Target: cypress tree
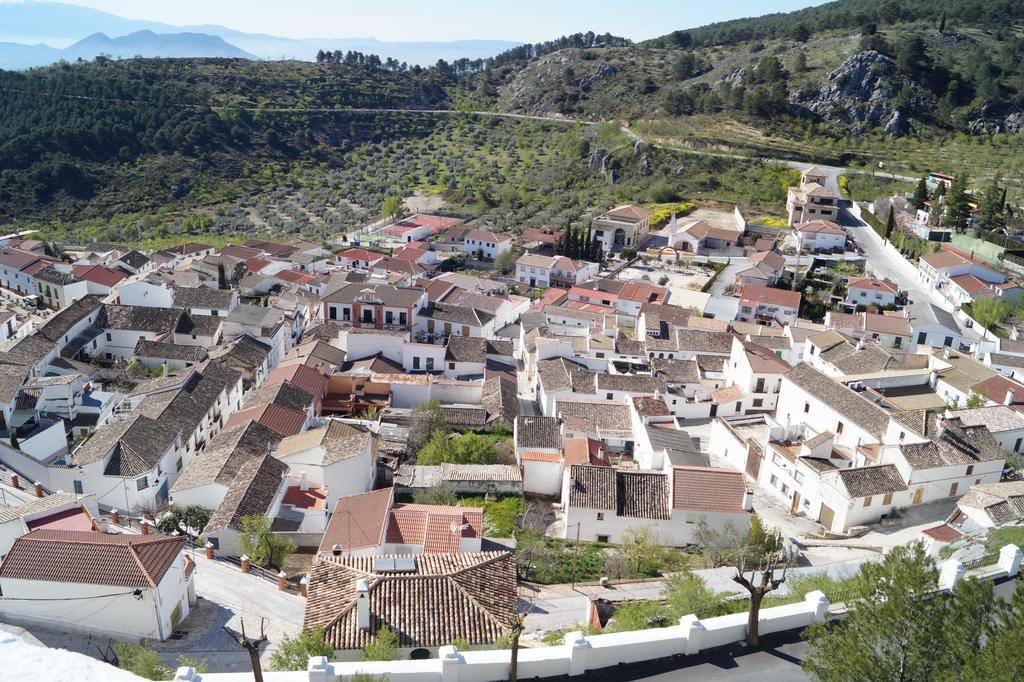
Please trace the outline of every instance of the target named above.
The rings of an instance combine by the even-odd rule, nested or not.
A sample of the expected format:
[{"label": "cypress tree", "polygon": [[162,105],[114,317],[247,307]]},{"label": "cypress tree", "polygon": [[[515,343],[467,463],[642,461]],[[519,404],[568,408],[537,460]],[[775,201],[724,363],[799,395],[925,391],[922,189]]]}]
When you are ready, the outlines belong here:
[{"label": "cypress tree", "polygon": [[888,241],[890,239],[895,227],[894,210],[892,205],[890,205],[886,222],[885,227],[884,236],[884,240]]},{"label": "cypress tree", "polygon": [[928,199],[927,181],[923,176],[919,181],[915,190],[912,202],[917,209],[924,209],[926,206],[926,202]]},{"label": "cypress tree", "polygon": [[944,34],[946,29],[946,12],[944,11],[941,16],[939,25],[938,29],[940,34]]}]

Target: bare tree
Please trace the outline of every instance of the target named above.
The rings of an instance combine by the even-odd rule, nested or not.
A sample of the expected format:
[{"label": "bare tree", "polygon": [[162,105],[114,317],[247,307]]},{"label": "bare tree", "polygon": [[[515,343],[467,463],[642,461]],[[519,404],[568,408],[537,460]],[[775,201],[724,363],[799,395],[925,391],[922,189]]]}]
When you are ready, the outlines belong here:
[{"label": "bare tree", "polygon": [[[752,647],[759,647],[758,621],[760,608],[764,596],[780,587],[785,581],[787,568],[781,553],[775,552],[765,557],[759,561],[757,567],[750,570],[747,578],[746,562],[745,557],[741,558],[740,564],[736,569],[736,575],[732,576],[733,581],[744,587],[750,593],[750,606],[748,614],[747,644]],[[777,577],[776,572],[781,567],[781,576]]]},{"label": "bare tree", "polygon": [[261,646],[268,641],[264,631],[264,619],[261,618],[260,638],[248,638],[245,633],[244,624],[244,620],[241,621],[241,634],[239,635],[225,626],[223,628],[229,635],[235,643],[248,651],[255,682],[263,682],[263,678],[259,651]]},{"label": "bare tree", "polygon": [[511,654],[510,662],[509,679],[510,682],[517,682],[518,655],[519,639],[525,628],[524,622],[525,614],[516,613],[509,617],[508,625]]}]

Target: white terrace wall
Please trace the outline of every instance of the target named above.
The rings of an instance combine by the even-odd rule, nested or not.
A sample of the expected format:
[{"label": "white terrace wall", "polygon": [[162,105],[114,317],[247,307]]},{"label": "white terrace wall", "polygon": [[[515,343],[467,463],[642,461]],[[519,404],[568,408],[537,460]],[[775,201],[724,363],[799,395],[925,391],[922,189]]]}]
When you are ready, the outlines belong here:
[{"label": "white terrace wall", "polygon": [[[522,679],[583,675],[588,672],[618,665],[658,659],[678,654],[695,654],[703,650],[742,641],[746,637],[747,613],[742,613],[702,620],[692,615],[681,618],[679,625],[663,628],[585,636],[579,631],[566,634],[563,645],[519,650],[518,677]],[[365,662],[328,662],[325,657],[312,657],[306,672],[264,673],[265,682],[335,682],[361,672],[385,677],[391,682],[486,682],[509,679],[510,650],[459,651],[455,646],[440,647],[440,658],[419,661]],[[826,619],[829,603],[823,592],[815,591],[808,594],[803,602],[761,610],[759,622],[762,635],[801,628]],[[199,674],[190,668],[179,668],[174,682],[234,682],[243,678],[235,674]]]}]

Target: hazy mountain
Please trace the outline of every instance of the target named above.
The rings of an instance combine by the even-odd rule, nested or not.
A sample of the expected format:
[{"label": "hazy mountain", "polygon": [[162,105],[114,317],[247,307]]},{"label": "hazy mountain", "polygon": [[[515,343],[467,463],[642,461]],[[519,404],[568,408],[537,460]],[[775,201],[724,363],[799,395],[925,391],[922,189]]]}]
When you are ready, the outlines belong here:
[{"label": "hazy mountain", "polygon": [[[16,68],[49,63],[55,59],[47,49],[68,47],[92,34],[101,33],[107,36],[124,36],[141,31],[150,31],[157,34],[199,33],[217,37],[259,58],[270,59],[290,58],[312,60],[319,50],[353,50],[392,58],[412,64],[431,65],[441,58],[450,61],[462,57],[474,59],[492,56],[521,43],[509,41],[471,40],[444,42],[388,42],[362,37],[293,39],[264,34],[247,33],[216,25],[177,26],[155,22],[127,19],[94,9],[62,3],[36,2],[29,0],[22,2],[4,2],[0,0],[0,68]],[[208,56],[205,52],[178,56]],[[123,48],[118,53],[132,54],[130,50]],[[9,43],[22,44],[18,50]]]},{"label": "hazy mountain", "polygon": [[25,45],[14,43],[0,43],[0,69],[23,69],[50,64],[60,60],[92,59],[99,55],[105,55],[113,58],[146,57],[212,57],[256,59],[254,55],[228,43],[218,36],[196,33],[158,34],[145,30],[112,39],[103,33],[95,33],[63,49],[56,49],[43,44]]}]

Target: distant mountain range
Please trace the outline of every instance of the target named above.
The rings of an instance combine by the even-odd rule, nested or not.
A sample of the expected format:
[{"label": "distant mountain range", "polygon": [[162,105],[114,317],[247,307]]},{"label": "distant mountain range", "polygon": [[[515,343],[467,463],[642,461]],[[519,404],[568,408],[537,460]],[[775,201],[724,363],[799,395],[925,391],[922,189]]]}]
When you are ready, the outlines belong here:
[{"label": "distant mountain range", "polygon": [[293,39],[264,34],[247,33],[216,25],[180,26],[125,18],[90,8],[62,3],[26,1],[22,2],[0,2],[0,69],[21,69],[49,64],[62,59],[90,59],[100,54],[116,57],[149,56],[178,57],[238,57],[254,59],[290,59],[313,60],[318,50],[352,50],[424,66],[436,63],[439,58],[451,61],[463,57],[472,59],[489,57],[521,44],[513,41],[471,40],[444,42],[388,42],[358,37]]}]

